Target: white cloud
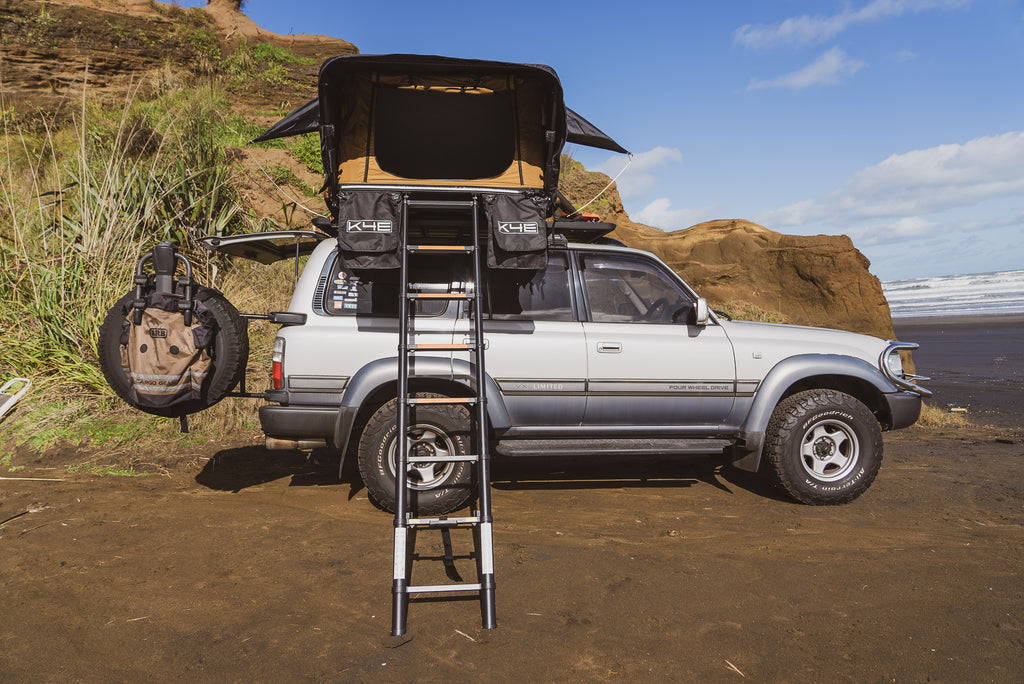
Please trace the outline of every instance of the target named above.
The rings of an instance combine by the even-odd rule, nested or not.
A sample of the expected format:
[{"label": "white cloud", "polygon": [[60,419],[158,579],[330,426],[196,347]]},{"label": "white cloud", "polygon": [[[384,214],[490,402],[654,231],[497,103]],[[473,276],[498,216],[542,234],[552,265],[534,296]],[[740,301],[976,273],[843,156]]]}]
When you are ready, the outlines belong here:
[{"label": "white cloud", "polygon": [[752,80],[747,90],[756,90],[776,88],[799,90],[814,86],[838,84],[845,77],[851,76],[865,66],[865,62],[849,59],[841,48],[833,47],[822,55],[813,63],[797,71],[771,79],[763,80]]},{"label": "white cloud", "polygon": [[621,155],[616,155],[593,168],[614,178],[622,172],[617,181],[617,186],[620,196],[624,199],[635,198],[656,185],[657,181],[656,170],[668,164],[681,162],[683,154],[677,149],[658,146],[648,151],[634,155],[628,167],[623,171],[624,162]]},{"label": "white cloud", "polygon": [[962,144],[949,144],[893,155],[879,164],[856,172],[843,187],[813,200],[807,200],[767,212],[760,218],[767,226],[794,226],[826,222],[833,225],[846,226],[872,219],[919,217],[958,207],[970,206],[994,198],[1024,196],[1024,130],[990,137],[977,138]]},{"label": "white cloud", "polygon": [[874,0],[860,9],[845,8],[839,13],[828,16],[815,16],[805,15],[789,18],[775,24],[765,25],[745,24],[734,31],[734,42],[750,49],[764,49],[782,45],[802,46],[820,44],[828,41],[851,26],[905,14],[936,10],[947,10],[968,7],[973,0]]},{"label": "white cloud", "polygon": [[635,221],[668,231],[672,231],[686,228],[715,216],[717,211],[715,207],[711,206],[698,209],[672,209],[670,200],[666,198],[659,198],[649,203],[632,217]]},{"label": "white cloud", "polygon": [[850,229],[847,233],[859,247],[904,241],[913,238],[932,237],[947,230],[949,226],[917,216],[901,218],[887,223],[861,226]]}]

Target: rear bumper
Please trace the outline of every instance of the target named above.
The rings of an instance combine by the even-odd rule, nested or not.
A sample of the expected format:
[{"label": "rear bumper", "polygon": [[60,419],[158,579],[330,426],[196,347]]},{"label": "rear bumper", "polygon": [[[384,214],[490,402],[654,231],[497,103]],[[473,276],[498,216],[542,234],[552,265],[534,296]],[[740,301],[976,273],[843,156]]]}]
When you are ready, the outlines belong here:
[{"label": "rear bumper", "polygon": [[884,395],[888,405],[891,422],[889,429],[900,429],[914,424],[920,416],[922,404],[922,399],[920,395],[912,392],[898,392]]},{"label": "rear bumper", "polygon": [[259,408],[259,416],[262,429],[267,436],[280,438],[299,439],[321,438],[330,442],[333,441],[338,413],[337,407],[322,407],[265,405]]}]

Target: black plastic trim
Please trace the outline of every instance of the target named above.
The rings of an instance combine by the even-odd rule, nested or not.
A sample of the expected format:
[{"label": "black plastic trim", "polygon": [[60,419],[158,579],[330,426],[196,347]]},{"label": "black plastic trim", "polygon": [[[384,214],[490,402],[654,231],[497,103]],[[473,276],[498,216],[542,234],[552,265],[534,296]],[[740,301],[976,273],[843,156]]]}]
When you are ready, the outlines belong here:
[{"label": "black plastic trim", "polygon": [[920,416],[922,405],[922,397],[916,392],[907,391],[884,395],[889,408],[891,423],[888,427],[891,431],[913,425]]},{"label": "black plastic trim", "polygon": [[262,429],[267,436],[283,438],[321,438],[333,441],[338,412],[336,408],[326,407],[274,406],[268,405],[260,407],[259,416]]}]

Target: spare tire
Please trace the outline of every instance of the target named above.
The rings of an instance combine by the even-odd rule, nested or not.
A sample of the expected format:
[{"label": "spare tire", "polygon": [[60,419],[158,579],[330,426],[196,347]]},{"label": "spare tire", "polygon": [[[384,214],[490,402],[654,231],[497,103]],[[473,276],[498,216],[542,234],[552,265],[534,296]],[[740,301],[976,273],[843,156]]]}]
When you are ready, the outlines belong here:
[{"label": "spare tire", "polygon": [[211,357],[211,367],[203,383],[199,398],[164,407],[142,406],[131,398],[131,379],[122,363],[121,344],[122,328],[125,318],[131,312],[135,294],[134,290],[120,298],[108,312],[100,329],[97,351],[101,370],[106,380],[118,396],[137,409],[155,415],[167,417],[178,417],[203,410],[217,403],[236,387],[243,375],[248,362],[249,344],[246,322],[235,308],[219,291],[204,287],[196,287],[195,299],[203,303],[212,315],[215,325],[214,339],[208,350]]}]

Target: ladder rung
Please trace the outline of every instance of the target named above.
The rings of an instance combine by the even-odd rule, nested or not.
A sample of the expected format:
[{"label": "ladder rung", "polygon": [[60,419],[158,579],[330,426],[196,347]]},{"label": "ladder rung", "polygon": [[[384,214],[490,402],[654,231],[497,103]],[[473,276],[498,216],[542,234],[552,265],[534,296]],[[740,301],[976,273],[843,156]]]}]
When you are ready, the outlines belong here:
[{"label": "ladder rung", "polygon": [[416,463],[444,463],[467,462],[475,462],[479,461],[479,456],[475,455],[441,456],[421,457],[409,456],[407,461],[410,465]]},{"label": "ladder rung", "polygon": [[410,292],[405,295],[410,299],[437,299],[460,300],[465,300],[472,299],[473,295],[465,293],[416,293]]},{"label": "ladder rung", "polygon": [[475,345],[471,343],[449,343],[445,344],[439,343],[421,343],[419,344],[411,344],[407,345],[407,351],[437,351],[444,350],[465,351],[474,349]]},{"label": "ladder rung", "polygon": [[407,399],[407,404],[474,404],[478,401],[476,397],[411,397]]},{"label": "ladder rung", "polygon": [[440,518],[410,518],[407,522],[408,526],[429,527],[449,527],[463,525],[479,524],[480,519],[477,515],[472,517]]},{"label": "ladder rung", "polygon": [[465,591],[469,591],[480,592],[483,585],[479,583],[467,584],[435,585],[409,586],[405,589],[406,593],[454,592]]},{"label": "ladder rung", "polygon": [[411,207],[436,208],[470,208],[475,206],[475,202],[471,200],[425,200],[407,199],[406,204]]},{"label": "ladder rung", "polygon": [[408,245],[407,250],[411,252],[425,252],[427,251],[437,253],[470,253],[474,251],[473,245]]}]

